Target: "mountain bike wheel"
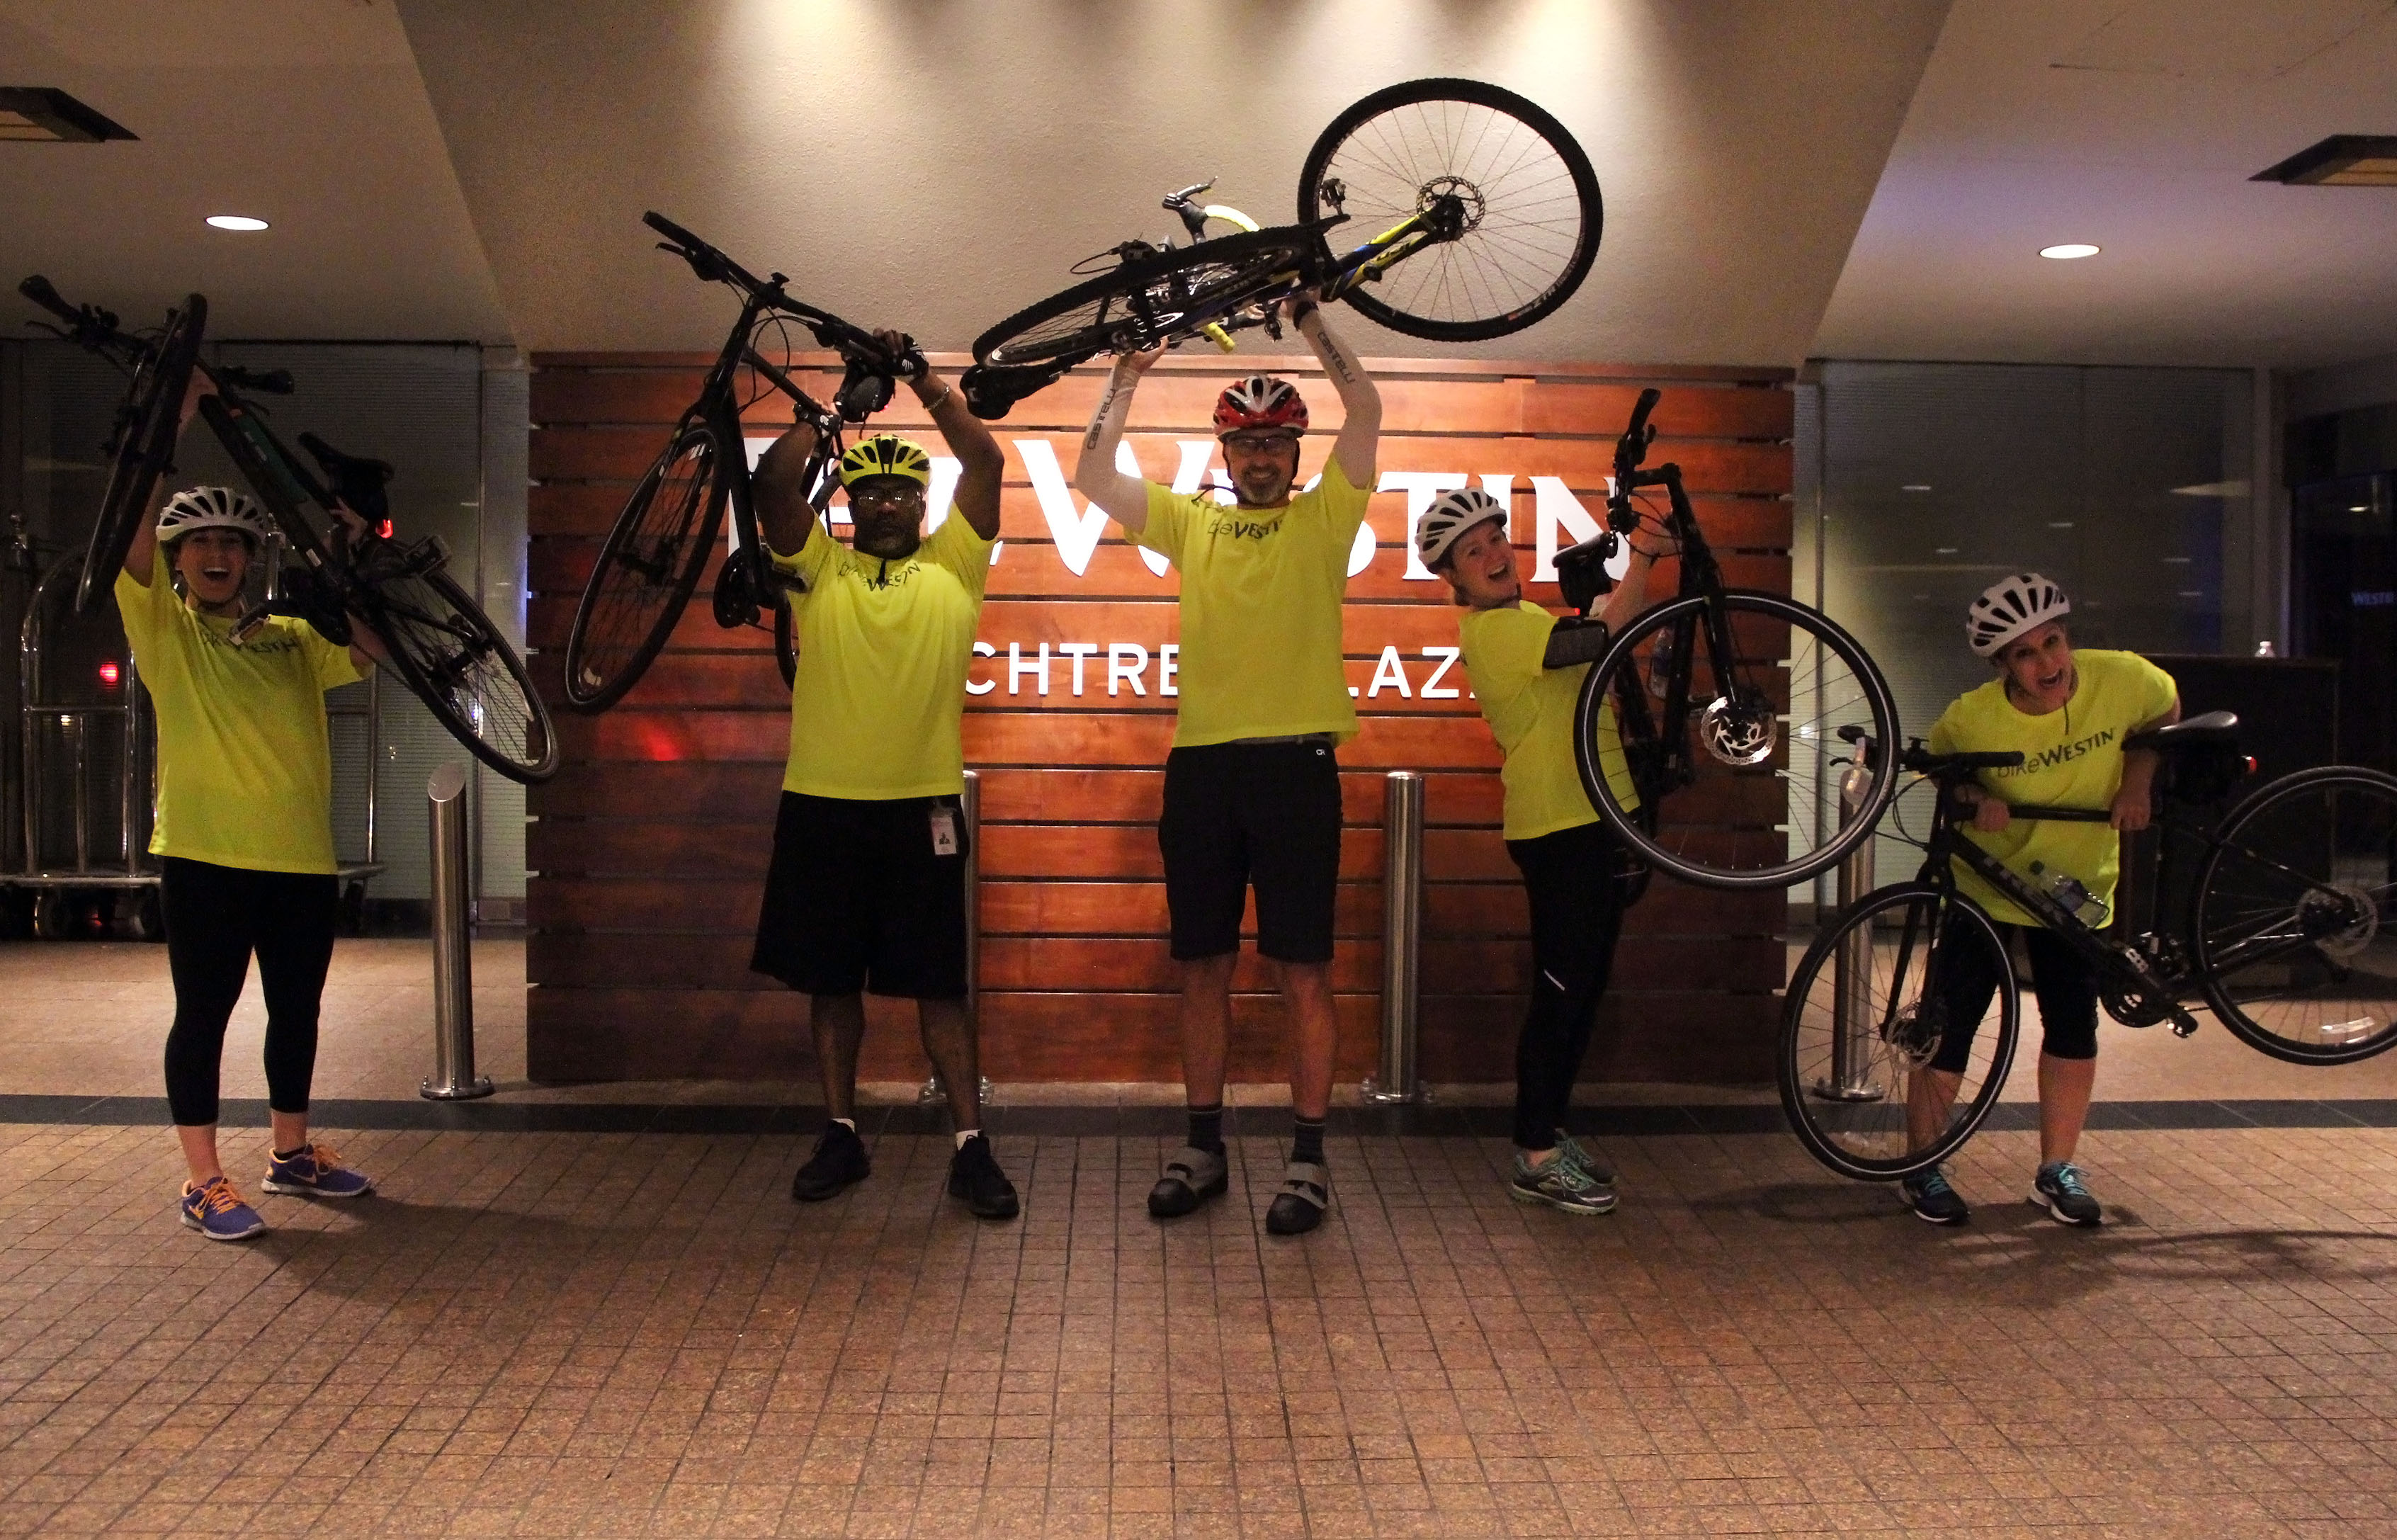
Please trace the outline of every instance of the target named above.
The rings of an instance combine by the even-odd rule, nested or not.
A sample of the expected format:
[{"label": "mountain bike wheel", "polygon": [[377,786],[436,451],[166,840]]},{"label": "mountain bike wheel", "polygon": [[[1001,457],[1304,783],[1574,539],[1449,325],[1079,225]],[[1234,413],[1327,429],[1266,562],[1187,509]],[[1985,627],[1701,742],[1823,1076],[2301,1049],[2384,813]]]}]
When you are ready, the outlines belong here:
[{"label": "mountain bike wheel", "polygon": [[[1794,1132],[1809,1152],[1835,1172],[1860,1180],[1893,1180],[1930,1168],[1962,1145],[1993,1110],[2010,1072],[2019,1031],[2019,994],[1999,931],[1979,907],[1927,884],[1901,884],[1875,891],[1840,915],[1805,953],[1787,991],[1777,1072],[1782,1102]],[[1947,981],[1961,968],[1994,984],[1952,1086],[1930,1067],[1941,1046],[1962,1031],[1949,1021]]]},{"label": "mountain bike wheel", "polygon": [[1512,92],[1472,80],[1438,78],[1403,83],[1369,95],[1347,109],[1323,131],[1305,162],[1298,194],[1299,220],[1311,222],[1332,208],[1325,184],[1337,181],[1346,195],[1339,205],[1359,230],[1379,233],[1431,207],[1434,198],[1452,194],[1464,204],[1466,226],[1458,237],[1431,246],[1396,264],[1371,286],[1342,296],[1371,319],[1407,335],[1443,341],[1487,340],[1523,329],[1551,314],[1570,298],[1588,273],[1601,239],[1602,209],[1599,182],[1587,154],[1552,114]]},{"label": "mountain bike wheel", "polygon": [[382,576],[362,572],[368,616],[401,678],[462,745],[501,774],[525,784],[544,781],[556,770],[559,750],[550,717],[517,653],[452,578],[439,569]]},{"label": "mountain bike wheel", "polygon": [[2282,778],[2256,790],[2226,814],[2196,887],[2192,931],[2199,981],[2215,1013],[2243,1042],[2278,1060],[2330,1065],[2369,1058],[2397,1045],[2397,778],[2357,767],[2327,767]]},{"label": "mountain bike wheel", "polygon": [[594,713],[612,704],[633,687],[663,646],[701,579],[723,518],[727,494],[722,449],[713,429],[695,411],[686,415],[666,449],[647,472],[610,530],[581,598],[569,636],[563,665],[567,703]]},{"label": "mountain bike wheel", "polygon": [[172,313],[152,355],[139,366],[118,417],[110,472],[74,597],[77,613],[91,613],[109,597],[162,475],[170,467],[181,422],[181,408],[205,332],[207,303],[204,295],[188,294],[181,309]]},{"label": "mountain bike wheel", "polygon": [[1043,363],[1074,363],[1104,352],[1125,352],[1178,340],[1262,300],[1279,297],[1315,264],[1314,239],[1301,233],[1270,229],[1236,234],[1134,260],[1107,274],[1051,296],[1001,321],[976,339],[972,348],[977,363],[995,368],[1017,368]]},{"label": "mountain bike wheel", "polygon": [[[1887,684],[1861,646],[1820,612],[1772,594],[1732,590],[1676,600],[1645,612],[1619,636],[1584,680],[1573,731],[1577,767],[1591,802],[1636,852],[1667,874],[1699,885],[1733,889],[1783,888],[1828,869],[1867,837],[1895,790],[1896,713]],[[1848,761],[1838,730],[1860,725],[1882,746],[1881,761],[1843,824],[1838,786]],[[1654,712],[1619,729],[1619,747],[1601,743],[1600,704],[1619,689],[1646,689]],[[1707,640],[1710,608],[1717,605],[1732,648],[1721,686],[1715,682]],[[1636,818],[1601,770],[1605,763],[1627,764],[1649,819]],[[1677,689],[1688,703],[1676,721],[1668,710]]]}]

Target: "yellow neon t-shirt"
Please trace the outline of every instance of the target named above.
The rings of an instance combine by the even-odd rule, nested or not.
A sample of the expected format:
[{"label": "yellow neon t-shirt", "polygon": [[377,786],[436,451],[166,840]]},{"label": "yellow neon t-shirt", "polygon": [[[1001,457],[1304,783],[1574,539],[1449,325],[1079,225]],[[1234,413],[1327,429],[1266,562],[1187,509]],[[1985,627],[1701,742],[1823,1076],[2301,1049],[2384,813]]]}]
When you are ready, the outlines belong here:
[{"label": "yellow neon t-shirt", "polygon": [[1350,484],[1334,454],[1315,489],[1295,494],[1284,508],[1261,511],[1218,504],[1210,492],[1185,495],[1148,483],[1146,527],[1131,539],[1168,557],[1181,573],[1179,692],[1174,747],[1199,746],[1246,738],[1328,733],[1344,743],[1359,730],[1343,665],[1342,609],[1350,552],[1369,502],[1369,492]]},{"label": "yellow neon t-shirt", "polygon": [[323,692],[360,678],[347,650],[326,640],[302,620],[274,616],[248,643],[236,647],[227,638],[234,622],[201,615],[175,594],[164,545],[159,547],[147,587],[121,570],[114,581],[115,598],[141,681],[152,696],[157,727],[157,789],[151,852],[226,866],[281,873],[329,875],[337,871],[330,818],[332,775]]},{"label": "yellow neon t-shirt", "polygon": [[[2178,697],[2171,676],[2135,653],[2077,649],[2072,656],[2080,677],[2067,707],[2045,715],[2025,714],[2009,701],[2001,676],[1954,700],[1934,725],[1927,743],[1933,753],[2021,751],[2027,758],[2022,768],[1980,770],[1979,785],[2008,803],[2106,810],[2121,787],[2123,762],[2122,737],[2169,712]],[[1963,831],[2013,872],[2029,878],[2031,863],[2041,862],[2048,874],[2062,872],[2079,879],[2095,898],[2111,906],[2119,873],[2121,838],[2107,824],[2016,820],[2000,834]],[[1959,889],[2004,923],[2036,925],[2035,918],[2001,896],[1960,862],[1954,868]]]},{"label": "yellow neon t-shirt", "polygon": [[797,556],[772,556],[775,563],[802,576],[810,590],[793,600],[797,654],[785,790],[821,797],[871,801],[957,794],[963,790],[960,716],[992,548],[961,516],[951,516],[907,558],[891,562],[858,554],[827,532],[819,517]]},{"label": "yellow neon t-shirt", "polygon": [[[1501,774],[1504,796],[1503,837],[1509,841],[1528,839],[1600,820],[1578,776],[1573,737],[1578,698],[1592,663],[1551,670],[1541,665],[1556,618],[1535,604],[1522,600],[1516,607],[1469,611],[1460,619],[1460,639],[1466,671],[1480,709],[1505,756]],[[1620,745],[1612,700],[1600,705],[1600,757],[1610,787],[1629,810],[1640,805]]]}]

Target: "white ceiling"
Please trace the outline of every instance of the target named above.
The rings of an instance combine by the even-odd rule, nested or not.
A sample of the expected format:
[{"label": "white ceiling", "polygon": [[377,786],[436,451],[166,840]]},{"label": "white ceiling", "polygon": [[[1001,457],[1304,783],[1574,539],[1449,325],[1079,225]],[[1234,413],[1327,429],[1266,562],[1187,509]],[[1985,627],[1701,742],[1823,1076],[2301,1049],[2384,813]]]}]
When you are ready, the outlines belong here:
[{"label": "white ceiling", "polygon": [[[130,145],[0,144],[0,279],[42,270],[67,290],[144,318],[190,288],[209,293],[218,335],[512,341],[531,348],[712,348],[727,304],[648,245],[637,215],[657,207],[830,307],[956,349],[1000,315],[1064,284],[1067,263],[1132,234],[1168,234],[1159,192],[1212,174],[1222,197],[1268,220],[1288,217],[1297,165],[1324,120],[1366,89],[1419,74],[1468,74],[1513,86],[1556,112],[1589,148],[1607,194],[1606,241],[1583,292],[1540,328],[1474,350],[1422,343],[1354,324],[1364,352],[1778,364],[1821,356],[2312,366],[2397,353],[2397,191],[2256,185],[2252,173],[2331,132],[2397,132],[2397,0],[0,0],[0,84],[63,87],[141,134]],[[247,238],[205,229],[206,213],[262,213],[276,228]],[[2061,239],[2100,243],[2099,258],[2060,264],[2032,253]]]},{"label": "white ceiling", "polygon": [[[2397,188],[2284,187],[2246,179],[2332,133],[2397,133],[2397,2],[2367,0],[1956,0],[1812,350],[1830,357],[2312,367],[2397,351]],[[2069,262],[2038,258],[2038,248],[2064,241],[2099,244],[2100,256]]]},{"label": "white ceiling", "polygon": [[[714,348],[728,304],[649,245],[640,212],[663,209],[755,267],[793,273],[796,292],[866,323],[900,325],[944,349],[1069,281],[1068,263],[1133,234],[1167,234],[1161,192],[1214,174],[1220,196],[1269,221],[1290,218],[1300,160],[1325,121],[1365,91],[1416,75],[1462,74],[1513,86],[1559,114],[1592,153],[1610,216],[1595,271],[1569,306],[1537,328],[1476,350],[1426,344],[1354,323],[1364,352],[1791,365],[1803,356],[1946,10],[1946,0],[1757,0],[1702,7],[1672,0],[0,0],[0,83],[64,87],[142,136],[135,145],[0,145],[0,276],[44,270],[69,293],[148,315],[188,288],[209,293],[218,334],[509,340],[532,349]],[[205,230],[204,214],[260,212],[276,228],[253,238]]]},{"label": "white ceiling", "polygon": [[[146,322],[189,289],[209,296],[212,334],[258,337],[505,340],[509,326],[393,6],[339,0],[0,0],[0,84],[63,87],[139,135],[137,143],[0,143],[0,281],[43,272],[72,299],[90,299]],[[250,213],[272,221],[273,230],[251,236],[215,231],[202,222],[210,213]],[[20,304],[11,291],[0,300],[0,324],[14,334]]]},{"label": "white ceiling", "polygon": [[1944,0],[1760,0],[1698,8],[1677,0],[406,0],[407,29],[518,341],[534,349],[715,347],[729,318],[727,301],[650,248],[638,216],[656,208],[751,265],[793,274],[795,293],[863,323],[903,327],[937,348],[962,348],[983,328],[1072,280],[1068,265],[1131,236],[1168,234],[1161,193],[1214,175],[1217,196],[1270,223],[1293,218],[1297,171],[1317,133],[1346,103],[1395,80],[1456,74],[1508,85],[1552,110],[1591,153],[1607,201],[1606,234],[1592,275],[1569,306],[1534,329],[1473,350],[1427,344],[1355,324],[1362,352],[1786,364],[1802,357],[1946,9]]}]

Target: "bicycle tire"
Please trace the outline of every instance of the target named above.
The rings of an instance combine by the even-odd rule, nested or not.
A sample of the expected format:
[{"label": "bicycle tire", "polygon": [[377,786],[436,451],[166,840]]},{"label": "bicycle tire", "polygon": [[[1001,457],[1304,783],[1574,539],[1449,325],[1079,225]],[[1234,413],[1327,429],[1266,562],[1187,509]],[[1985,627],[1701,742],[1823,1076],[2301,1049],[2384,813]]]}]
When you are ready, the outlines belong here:
[{"label": "bicycle tire", "polygon": [[568,705],[583,712],[604,711],[632,688],[662,649],[699,583],[721,526],[727,499],[724,448],[699,408],[687,412],[664,449],[646,473],[611,528],[582,596],[568,637],[564,662],[564,692]]},{"label": "bicycle tire", "polygon": [[[1668,875],[1700,886],[1740,890],[1785,888],[1830,868],[1868,837],[1896,789],[1897,715],[1887,684],[1860,644],[1825,615],[1777,595],[1730,589],[1668,601],[1643,613],[1621,633],[1584,679],[1573,727],[1576,766],[1591,803],[1634,851]],[[1699,701],[1694,660],[1707,608],[1721,602],[1736,648],[1744,634],[1792,627],[1788,662],[1765,653],[1734,659],[1743,686],[1776,701],[1764,761],[1734,766],[1708,749],[1721,725]],[[1617,688],[1651,688],[1654,646],[1668,626],[1693,635],[1675,667],[1690,673],[1693,705],[1682,724],[1667,723],[1653,688],[1654,742],[1621,741],[1653,824],[1625,807],[1600,770],[1600,704]],[[1838,824],[1837,777],[1845,770],[1836,731],[1846,725],[1862,725],[1884,749],[1873,783],[1848,823],[1796,856],[1790,850],[1804,828]],[[1805,633],[1839,669],[1806,659],[1795,634]],[[1657,774],[1677,757],[1688,769],[1677,783]],[[1767,781],[1779,784],[1777,795],[1761,790]]]},{"label": "bicycle tire", "polygon": [[1513,92],[1473,79],[1432,78],[1402,83],[1371,94],[1345,110],[1320,135],[1304,163],[1297,201],[1300,222],[1315,221],[1326,209],[1320,192],[1327,178],[1340,179],[1347,193],[1343,208],[1360,229],[1383,232],[1415,213],[1436,191],[1460,190],[1475,218],[1464,235],[1404,259],[1372,286],[1341,296],[1366,316],[1402,334],[1438,341],[1481,341],[1507,335],[1543,320],[1568,301],[1588,275],[1600,243],[1604,213],[1599,182],[1587,153],[1551,114]]},{"label": "bicycle tire", "polygon": [[[1840,914],[1802,957],[1788,986],[1775,1065],[1780,1096],[1794,1133],[1818,1161],[1841,1175],[1866,1181],[1895,1180],[1933,1167],[1960,1149],[1993,1111],[2010,1073],[2020,1030],[2020,996],[1997,927],[1977,905],[1934,884],[1902,883],[1874,891]],[[1974,1037],[1973,1053],[1941,1133],[1918,1148],[1908,1132],[1908,1097],[1938,1045],[1939,1020],[1922,1011],[1922,988],[1936,956],[1968,934],[1994,981],[1995,1030],[1986,1013]],[[1868,1026],[1860,1034],[1847,1029],[1833,1011],[1842,984],[1838,970],[1842,945],[1862,929],[1871,977],[1851,983],[1851,1010],[1863,1005]],[[1878,998],[1883,949],[1877,936],[1881,917],[1903,906],[1897,946],[1892,948],[1889,1000]],[[1949,916],[1969,917],[1953,936],[1947,931]],[[1847,1045],[1844,1062],[1835,1050],[1841,1040]]]},{"label": "bicycle tire", "polygon": [[181,408],[205,332],[208,302],[202,294],[188,294],[182,307],[169,315],[165,333],[136,372],[120,412],[108,480],[87,545],[86,564],[74,598],[76,613],[91,614],[113,595],[115,576],[121,570],[163,475],[170,468],[181,424]]},{"label": "bicycle tire", "polygon": [[[2397,1045],[2397,777],[2360,767],[2331,766],[2283,776],[2251,793],[2224,816],[2192,896],[2190,931],[2201,988],[2218,1020],[2246,1045],[2283,1062],[2323,1065],[2355,1063]],[[2283,927],[2295,944],[2243,965],[2225,956],[2226,949],[2264,936],[2263,927]],[[2326,931],[2350,913],[2357,918]]]},{"label": "bicycle tire", "polygon": [[1311,234],[1285,228],[1238,234],[1141,258],[1027,307],[985,330],[972,343],[975,361],[990,369],[1025,369],[1041,364],[1069,366],[1104,352],[1131,351],[1178,341],[1262,298],[1274,297],[1281,275],[1295,269],[1303,275],[1316,265],[1320,244]]},{"label": "bicycle tire", "polygon": [[519,655],[479,607],[445,570],[378,577],[368,571],[354,572],[368,619],[403,681],[463,747],[500,774],[525,784],[546,781],[558,767],[559,748],[553,724]]}]

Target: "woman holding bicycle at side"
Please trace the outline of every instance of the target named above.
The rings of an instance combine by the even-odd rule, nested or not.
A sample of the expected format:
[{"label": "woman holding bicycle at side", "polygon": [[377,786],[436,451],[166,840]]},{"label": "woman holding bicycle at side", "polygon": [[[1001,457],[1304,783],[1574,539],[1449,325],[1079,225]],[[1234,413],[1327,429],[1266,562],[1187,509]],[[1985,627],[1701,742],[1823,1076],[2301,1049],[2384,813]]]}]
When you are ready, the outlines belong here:
[{"label": "woman holding bicycle at side", "polygon": [[[2110,906],[2120,867],[2120,833],[2148,826],[2157,755],[2121,747],[2129,734],[2178,720],[2177,687],[2165,672],[2132,652],[2073,649],[2064,623],[2071,606],[2061,587],[2035,573],[2018,573],[1992,584],[1967,610],[1967,642],[1999,676],[1956,699],[1935,724],[1928,742],[1934,754],[2020,751],[2021,766],[1979,771],[1980,783],[1959,793],[1973,810],[1967,836],[2025,878],[2055,890],[2069,907]],[[2093,1093],[2098,1006],[2096,975],[2085,959],[1960,863],[1954,866],[1958,889],[1988,912],[2009,940],[2019,934],[2028,956],[2045,1037],[2039,1063],[2041,1160],[2030,1199],[2064,1225],[2096,1225],[2103,1212],[2073,1159]],[[1927,1072],[1912,1076],[1908,1098],[1909,1131],[1918,1148],[1945,1125],[1975,1031],[2000,980],[1986,973],[1980,948],[1942,945],[1939,955],[1951,969],[1939,983],[1949,1025]],[[1970,1211],[1937,1167],[1904,1180],[1903,1191],[1915,1214],[1933,1224],[1962,1225]],[[2009,808],[2017,804],[2111,810],[2106,822],[2013,821]]]},{"label": "woman holding bicycle at side", "polygon": [[[370,655],[324,639],[307,621],[275,616],[237,642],[233,635],[248,606],[246,586],[272,526],[249,497],[225,488],[194,488],[167,499],[157,519],[140,528],[114,586],[126,634],[155,710],[158,790],[150,851],[162,857],[161,901],[177,1008],[164,1054],[168,1103],[190,1174],[179,1203],[182,1221],[213,1240],[243,1240],[267,1227],[221,1171],[216,1141],[223,1035],[256,953],[268,1015],[263,1049],[274,1140],[262,1186],[271,1193],[333,1198],[360,1198],[374,1185],[306,1132],[321,993],[332,953],[338,898],[330,815],[331,771],[324,692],[359,678]],[[186,425],[208,387],[196,378],[182,405]]]}]

